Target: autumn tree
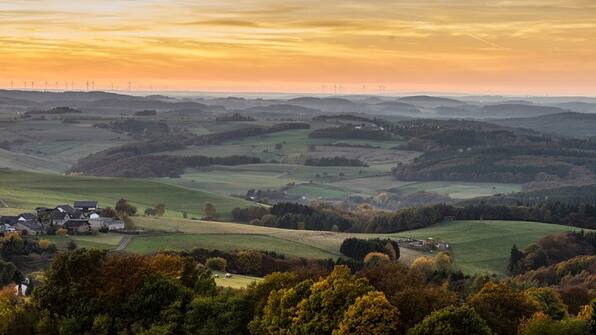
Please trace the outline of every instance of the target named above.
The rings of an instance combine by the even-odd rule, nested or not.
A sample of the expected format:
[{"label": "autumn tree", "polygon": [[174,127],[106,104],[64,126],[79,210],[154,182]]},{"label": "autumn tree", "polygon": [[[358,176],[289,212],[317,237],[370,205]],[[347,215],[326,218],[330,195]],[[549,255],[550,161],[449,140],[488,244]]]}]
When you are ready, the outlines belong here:
[{"label": "autumn tree", "polygon": [[195,285],[198,278],[198,272],[194,261],[191,257],[187,257],[183,259],[182,267],[180,275],[180,281],[183,286],[190,288],[194,288]]},{"label": "autumn tree", "polygon": [[137,213],[137,208],[129,203],[128,200],[122,198],[122,199],[118,200],[115,206],[115,208],[116,212],[120,215],[124,215],[133,216]]},{"label": "autumn tree", "polygon": [[299,304],[310,295],[313,282],[312,280],[306,280],[293,287],[276,290],[271,291],[268,297],[267,302],[264,306],[262,314],[260,312],[249,324],[249,329],[252,335],[267,335],[288,334],[295,331],[293,324]]},{"label": "autumn tree", "polygon": [[293,324],[296,334],[330,334],[333,330],[337,328],[344,315],[344,313],[355,301],[359,297],[369,292],[373,289],[366,279],[361,278],[357,279],[352,276],[348,267],[342,266],[336,266],[332,273],[327,277],[313,284],[310,296],[302,301],[299,305],[297,309]]},{"label": "autumn tree", "polygon": [[584,320],[568,318],[563,320],[554,320],[547,315],[541,312],[536,313],[530,318],[522,322],[519,328],[519,335],[558,335],[562,334],[569,335],[578,335],[595,334],[589,332],[589,324]]},{"label": "autumn tree", "polygon": [[450,306],[434,312],[429,315],[420,323],[408,331],[408,335],[490,335],[491,331],[486,322],[470,307],[465,305],[460,307]]},{"label": "autumn tree", "polygon": [[227,266],[227,262],[226,259],[219,257],[213,257],[206,260],[205,265],[208,268],[212,270],[219,271],[226,271]]},{"label": "autumn tree", "polygon": [[453,292],[449,291],[446,287],[427,282],[426,278],[420,271],[411,269],[404,265],[399,263],[387,263],[374,267],[366,267],[358,274],[369,280],[376,290],[383,292],[392,305],[396,306],[400,313],[400,333],[404,333],[408,329],[424,319],[424,317],[436,310],[440,309],[453,304],[457,302],[457,297]]},{"label": "autumn tree", "polygon": [[154,206],[155,214],[153,215],[157,216],[161,216],[160,217],[164,215],[166,210],[166,207],[164,203],[159,203]]},{"label": "autumn tree", "polygon": [[494,333],[500,335],[513,335],[517,333],[519,323],[522,319],[530,317],[538,308],[524,293],[515,291],[504,283],[496,283],[488,282],[481,290],[470,298],[469,303],[476,311],[487,323]]},{"label": "autumn tree", "polygon": [[333,331],[333,335],[391,335],[396,333],[398,329],[399,312],[395,306],[391,305],[383,293],[378,291],[373,291],[361,297],[357,298],[354,304],[350,306],[344,314],[343,319],[340,323],[338,328]]},{"label": "autumn tree", "polygon": [[523,260],[524,254],[520,251],[515,244],[514,244],[511,249],[509,262],[508,267],[508,269],[509,273],[514,274],[518,273],[520,270],[521,264],[519,263]]},{"label": "autumn tree", "polygon": [[208,268],[202,268],[197,274],[195,283],[193,288],[195,293],[201,296],[214,296],[217,292],[217,286],[212,273]]},{"label": "autumn tree", "polygon": [[14,281],[14,280],[17,270],[16,266],[11,262],[6,262],[1,259],[0,260],[0,288],[5,286]]},{"label": "autumn tree", "polygon": [[376,266],[382,263],[386,262],[390,262],[390,256],[384,253],[378,252],[370,252],[365,256],[363,261],[366,266]]},{"label": "autumn tree", "polygon": [[552,319],[555,320],[560,320],[567,316],[567,308],[558,292],[552,288],[546,287],[541,288],[531,288],[526,291],[527,296],[539,306],[541,311]]},{"label": "autumn tree", "polygon": [[204,219],[209,220],[213,220],[217,218],[217,211],[215,207],[212,203],[207,202],[205,205],[204,210]]}]

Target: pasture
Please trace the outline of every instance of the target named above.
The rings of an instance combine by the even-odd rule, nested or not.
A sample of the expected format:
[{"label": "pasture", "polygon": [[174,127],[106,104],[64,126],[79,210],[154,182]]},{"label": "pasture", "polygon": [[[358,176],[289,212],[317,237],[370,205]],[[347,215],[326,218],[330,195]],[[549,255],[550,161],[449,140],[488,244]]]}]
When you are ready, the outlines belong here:
[{"label": "pasture", "polygon": [[[215,245],[214,249],[219,248],[223,245],[230,246],[234,249],[253,249],[280,252],[290,256],[303,257],[308,254],[313,254],[323,258],[336,258],[341,256],[339,249],[344,239],[351,237],[360,237],[364,238],[381,236],[382,235],[341,233],[321,231],[293,230],[256,226],[226,222],[201,221],[178,219],[168,219],[139,217],[135,219],[135,225],[147,229],[168,232],[182,232],[190,235],[184,238],[183,247],[206,247],[206,245]],[[401,259],[407,264],[424,253],[404,248]],[[157,239],[151,247],[156,250],[169,248],[169,244],[164,240]],[[266,236],[274,239],[256,238],[254,236]],[[249,236],[248,240],[241,237],[241,235]],[[134,246],[135,238],[128,247]],[[209,241],[210,237],[218,242]],[[237,243],[246,243],[241,245]]]},{"label": "pasture", "polygon": [[[231,223],[174,219],[170,220],[143,218],[138,218],[134,221],[139,226],[149,229],[157,229],[174,232],[183,232],[191,235],[182,239],[177,246],[186,248],[192,246],[207,247],[211,245],[222,246],[231,246],[239,249],[248,248],[274,251],[296,256],[304,255],[312,252],[308,249],[286,246],[270,240],[263,240],[254,236],[269,236],[279,240],[292,242],[317,249],[319,256],[335,258],[341,256],[339,248],[344,239],[351,237],[368,238],[401,238],[406,237],[418,239],[434,238],[447,241],[452,247],[457,266],[466,273],[486,272],[503,274],[505,272],[510,250],[515,243],[521,250],[546,235],[574,230],[570,227],[543,223],[512,221],[452,221],[437,224],[431,227],[391,234],[359,234],[312,231],[290,230]],[[401,247],[402,262],[409,263],[417,257],[429,254]],[[165,239],[160,243],[157,237],[150,247],[155,250],[168,248],[169,242]],[[238,236],[242,235],[253,237],[246,240]]]},{"label": "pasture", "polygon": [[121,198],[125,198],[138,208],[138,212],[142,214],[145,208],[150,207],[161,202],[166,204],[166,217],[182,217],[182,212],[187,212],[189,216],[201,217],[205,203],[210,202],[215,205],[222,218],[230,218],[230,211],[235,207],[248,207],[250,203],[243,200],[209,192],[188,189],[151,181],[117,178],[108,178],[69,176],[0,170],[0,198],[11,208],[27,208],[31,210],[40,206],[48,206],[53,207],[63,203],[71,204],[76,200],[98,200],[101,207],[112,206]]},{"label": "pasture", "polygon": [[132,141],[127,135],[116,133],[108,130],[93,127],[94,120],[81,120],[80,123],[72,124],[62,122],[62,117],[53,119],[41,120],[24,120],[20,122],[0,123],[0,129],[3,135],[3,140],[19,141],[12,145],[11,151],[0,152],[0,167],[34,171],[53,172],[64,172],[77,160],[88,155],[111,147],[118,146]]},{"label": "pasture", "polygon": [[390,175],[384,176],[360,178],[337,181],[329,184],[341,188],[349,188],[364,194],[374,195],[380,192],[388,191],[408,193],[412,193],[424,191],[436,193],[449,196],[454,199],[470,199],[476,197],[488,196],[496,194],[504,194],[517,192],[521,191],[521,184],[491,183],[461,182],[451,181],[415,182],[397,180],[394,176]]},{"label": "pasture", "polygon": [[[224,195],[237,194],[245,194],[248,189],[277,189],[285,186],[290,183],[300,184],[313,182],[318,184],[322,188],[339,188],[332,185],[327,187],[327,183],[339,180],[348,180],[365,176],[376,176],[388,173],[376,167],[365,168],[357,167],[324,167],[289,164],[251,164],[236,166],[215,166],[201,169],[189,170],[179,178],[161,178],[156,181],[197,190],[207,190]],[[340,188],[346,191],[344,195],[356,192],[344,186]]]},{"label": "pasture", "polygon": [[208,249],[215,249],[227,251],[250,249],[258,249],[266,251],[273,251],[290,256],[309,258],[335,258],[336,255],[314,246],[263,234],[240,234],[228,233],[186,234],[180,233],[174,234],[173,233],[160,235],[134,236],[132,240],[126,249],[126,251],[144,254],[166,249],[175,250],[188,250],[197,247]]},{"label": "pasture", "polygon": [[512,244],[516,244],[518,248],[523,249],[546,235],[574,230],[572,227],[551,224],[517,221],[488,221],[452,221],[440,223],[427,228],[391,234],[394,237],[406,237],[418,239],[434,238],[446,241],[451,245],[457,267],[466,273],[473,273],[484,272],[505,274]]},{"label": "pasture", "polygon": [[259,282],[263,278],[250,276],[234,274],[231,278],[225,278],[225,273],[216,271],[213,273],[219,275],[215,280],[217,286],[224,287],[228,287],[238,289],[245,288],[255,282]]},{"label": "pasture", "polygon": [[[150,234],[134,236],[125,251],[143,254],[149,254],[163,250],[188,250],[196,247],[229,251],[249,249],[272,251],[289,256],[311,258],[337,258],[341,256],[339,248],[344,239],[351,237],[368,238],[406,238],[422,239],[431,238],[443,240],[449,243],[458,268],[467,274],[483,272],[501,274],[505,274],[510,250],[515,243],[521,250],[546,235],[574,230],[571,227],[533,222],[509,221],[452,221],[440,223],[427,228],[391,234],[359,234],[311,231],[290,230],[224,222],[201,221],[178,219],[136,217],[134,221],[138,227],[156,231]],[[114,233],[83,236],[69,236],[64,238],[57,236],[43,236],[57,245],[59,249],[65,249],[69,240],[74,240],[79,247],[113,249],[118,245],[123,235]],[[408,264],[418,257],[430,254],[401,247],[401,261]]]}]

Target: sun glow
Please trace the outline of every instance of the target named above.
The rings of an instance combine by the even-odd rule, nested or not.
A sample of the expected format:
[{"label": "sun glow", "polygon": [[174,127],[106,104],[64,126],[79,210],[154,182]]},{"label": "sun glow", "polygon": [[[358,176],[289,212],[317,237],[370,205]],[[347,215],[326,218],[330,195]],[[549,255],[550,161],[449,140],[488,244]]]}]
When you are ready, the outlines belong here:
[{"label": "sun glow", "polygon": [[8,1],[0,2],[0,87],[38,87],[63,88],[75,82],[75,88],[83,88],[89,80],[98,89],[126,89],[129,81],[137,89],[331,92],[332,85],[342,85],[346,93],[372,93],[382,84],[390,91],[414,90],[477,93],[557,94],[594,94],[596,87],[596,2],[589,0],[556,0],[478,1],[473,0],[435,1],[354,1],[350,0],[304,1],[245,0],[241,1],[85,0],[77,2],[62,0]]}]

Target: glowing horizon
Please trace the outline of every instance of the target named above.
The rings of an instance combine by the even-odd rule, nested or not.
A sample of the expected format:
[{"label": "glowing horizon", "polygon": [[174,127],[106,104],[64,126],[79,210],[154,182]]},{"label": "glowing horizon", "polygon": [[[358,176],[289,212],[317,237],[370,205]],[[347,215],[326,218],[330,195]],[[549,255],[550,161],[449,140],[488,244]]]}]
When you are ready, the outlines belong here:
[{"label": "glowing horizon", "polygon": [[28,88],[44,89],[47,80],[49,89],[73,89],[69,83],[76,82],[75,89],[86,89],[86,82],[94,82],[96,90],[127,90],[129,80],[133,90],[181,91],[274,92],[334,93],[334,85],[342,85],[341,93],[378,93],[380,84],[389,92],[422,91],[473,94],[596,95],[596,2],[589,0],[506,0],[495,1],[452,0],[448,6],[432,0],[407,1],[351,0],[312,1],[246,0],[231,1],[101,0],[82,0],[77,3],[64,0],[8,0],[0,3],[0,88]]}]

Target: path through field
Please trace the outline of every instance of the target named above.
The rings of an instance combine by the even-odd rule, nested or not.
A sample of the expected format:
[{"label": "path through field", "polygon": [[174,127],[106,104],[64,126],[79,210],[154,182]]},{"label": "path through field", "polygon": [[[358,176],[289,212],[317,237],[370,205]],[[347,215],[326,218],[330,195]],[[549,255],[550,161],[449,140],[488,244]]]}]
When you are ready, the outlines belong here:
[{"label": "path through field", "polygon": [[118,245],[114,250],[117,251],[124,251],[132,240],[132,236],[128,235],[124,235],[120,241]]}]

